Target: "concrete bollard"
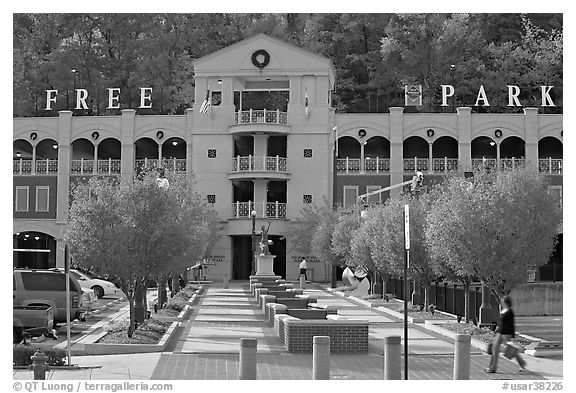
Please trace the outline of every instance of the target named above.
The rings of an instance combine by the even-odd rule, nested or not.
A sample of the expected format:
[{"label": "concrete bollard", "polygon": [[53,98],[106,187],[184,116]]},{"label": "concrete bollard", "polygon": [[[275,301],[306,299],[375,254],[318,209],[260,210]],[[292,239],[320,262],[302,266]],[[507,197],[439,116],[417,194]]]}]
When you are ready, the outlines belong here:
[{"label": "concrete bollard", "polygon": [[241,344],[239,360],[239,380],[257,380],[257,340],[252,338],[241,338]]},{"label": "concrete bollard", "polygon": [[229,287],[229,283],[228,276],[229,275],[225,274],[221,277],[223,277],[223,287],[224,289],[228,289]]},{"label": "concrete bollard", "polygon": [[455,338],[455,348],[454,363],[453,380],[470,380],[470,365],[471,343],[471,336],[466,334],[458,334]]},{"label": "concrete bollard", "polygon": [[330,336],[313,336],[313,380],[330,380]]},{"label": "concrete bollard", "polygon": [[300,288],[305,288],[306,281],[305,279],[305,275],[301,274],[299,277],[300,283]]},{"label": "concrete bollard", "polygon": [[384,380],[401,380],[401,336],[387,336],[385,337],[384,360]]},{"label": "concrete bollard", "polygon": [[30,357],[33,363],[29,368],[33,370],[34,380],[46,380],[45,374],[50,368],[47,362],[47,357],[44,353],[37,349],[33,356]]}]

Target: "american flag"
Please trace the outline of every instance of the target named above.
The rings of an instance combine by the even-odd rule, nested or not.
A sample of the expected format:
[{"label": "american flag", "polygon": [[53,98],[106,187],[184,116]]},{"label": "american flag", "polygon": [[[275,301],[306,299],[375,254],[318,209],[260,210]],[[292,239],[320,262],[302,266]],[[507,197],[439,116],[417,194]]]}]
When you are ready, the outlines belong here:
[{"label": "american flag", "polygon": [[211,100],[210,91],[208,88],[207,92],[206,97],[201,106],[200,111],[202,113],[206,115],[208,115],[208,111],[210,107],[211,108],[212,105]]}]

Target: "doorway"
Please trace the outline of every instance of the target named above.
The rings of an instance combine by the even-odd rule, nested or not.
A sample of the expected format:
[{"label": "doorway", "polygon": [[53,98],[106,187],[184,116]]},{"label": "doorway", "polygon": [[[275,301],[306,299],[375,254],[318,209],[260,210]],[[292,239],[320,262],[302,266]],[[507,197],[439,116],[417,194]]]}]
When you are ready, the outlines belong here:
[{"label": "doorway", "polygon": [[[251,235],[245,235],[243,236],[232,236],[232,259],[233,269],[232,280],[248,280],[251,273]],[[269,248],[270,253],[276,256],[274,260],[273,267],[274,273],[284,279],[286,275],[286,240],[283,236],[275,235],[269,235],[269,239],[273,241]],[[260,241],[259,236],[256,236],[256,244]]]}]

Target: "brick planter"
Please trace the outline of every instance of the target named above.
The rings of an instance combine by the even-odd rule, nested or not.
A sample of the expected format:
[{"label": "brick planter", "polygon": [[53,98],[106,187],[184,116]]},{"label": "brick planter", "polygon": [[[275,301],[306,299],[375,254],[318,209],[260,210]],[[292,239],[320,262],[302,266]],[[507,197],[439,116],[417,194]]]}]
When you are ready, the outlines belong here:
[{"label": "brick planter", "polygon": [[283,336],[286,349],[290,352],[313,352],[313,336],[330,336],[330,351],[334,353],[351,352],[368,352],[368,328],[369,322],[366,320],[303,320],[289,316],[285,317],[277,316],[279,335],[281,339]]}]

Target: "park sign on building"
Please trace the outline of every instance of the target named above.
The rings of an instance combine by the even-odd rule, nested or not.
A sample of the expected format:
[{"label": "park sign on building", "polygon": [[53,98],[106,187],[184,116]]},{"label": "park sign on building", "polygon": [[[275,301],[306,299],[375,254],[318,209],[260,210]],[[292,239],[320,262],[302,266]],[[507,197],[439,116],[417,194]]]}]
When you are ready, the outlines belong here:
[{"label": "park sign on building", "polygon": [[[405,85],[405,106],[422,106],[422,101],[423,97],[421,85]],[[521,90],[519,86],[513,85],[506,85],[508,93],[508,107],[522,107],[519,97]],[[138,89],[140,90],[140,104],[137,109],[148,109],[152,108],[152,87],[143,87]],[[554,107],[555,105],[550,95],[554,86],[540,85],[540,107]],[[74,109],[88,109],[87,101],[89,96],[88,90],[83,88],[77,88],[75,91],[76,104]],[[108,88],[108,104],[107,109],[120,109],[120,88]],[[476,100],[473,106],[489,107],[491,103],[483,85],[480,85]],[[453,85],[440,85],[442,96],[442,102],[441,106],[448,106],[448,98],[453,97],[455,93],[455,89]],[[45,110],[52,110],[52,104],[56,104],[58,97],[58,90],[49,88],[46,92],[46,103]]]}]

